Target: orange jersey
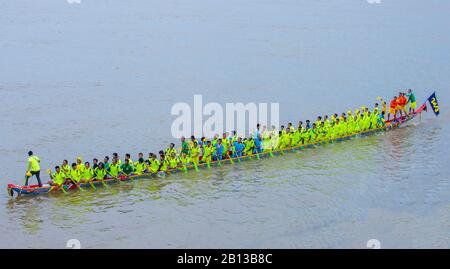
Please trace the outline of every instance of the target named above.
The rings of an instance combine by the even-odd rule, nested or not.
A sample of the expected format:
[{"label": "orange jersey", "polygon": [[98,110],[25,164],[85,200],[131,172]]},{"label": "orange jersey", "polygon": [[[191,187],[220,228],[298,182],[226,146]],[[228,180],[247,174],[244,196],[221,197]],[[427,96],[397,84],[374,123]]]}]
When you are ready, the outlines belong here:
[{"label": "orange jersey", "polygon": [[392,99],[390,103],[390,108],[395,109],[397,106],[397,100],[399,99]]}]

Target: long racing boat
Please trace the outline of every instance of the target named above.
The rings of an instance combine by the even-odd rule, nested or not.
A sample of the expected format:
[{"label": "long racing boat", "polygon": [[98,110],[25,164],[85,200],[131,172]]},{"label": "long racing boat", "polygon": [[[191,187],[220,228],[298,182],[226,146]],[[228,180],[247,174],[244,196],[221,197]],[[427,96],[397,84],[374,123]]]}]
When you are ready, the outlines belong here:
[{"label": "long racing boat", "polygon": [[[67,193],[78,189],[91,188],[95,189],[98,187],[115,184],[119,184],[123,182],[146,178],[159,177],[163,177],[181,172],[187,172],[191,170],[204,169],[209,169],[212,167],[235,164],[244,161],[257,160],[279,156],[289,153],[300,151],[306,148],[311,148],[325,144],[345,141],[367,136],[377,133],[393,130],[409,122],[426,110],[426,103],[413,113],[399,118],[395,120],[386,121],[382,127],[354,134],[320,142],[316,142],[308,144],[304,144],[290,148],[267,151],[244,156],[224,159],[220,161],[213,161],[209,164],[205,163],[201,163],[196,167],[192,164],[188,165],[183,168],[171,168],[164,172],[160,171],[153,173],[144,173],[141,175],[120,175],[115,178],[106,178],[103,180],[96,180],[85,183],[64,185],[55,187],[48,184],[44,184],[40,187],[37,185],[23,186],[12,184],[7,185],[8,194],[13,198],[15,193],[18,195],[37,195],[55,192],[62,192]],[[436,114],[437,100],[436,105],[431,101],[430,96],[429,100]]]}]

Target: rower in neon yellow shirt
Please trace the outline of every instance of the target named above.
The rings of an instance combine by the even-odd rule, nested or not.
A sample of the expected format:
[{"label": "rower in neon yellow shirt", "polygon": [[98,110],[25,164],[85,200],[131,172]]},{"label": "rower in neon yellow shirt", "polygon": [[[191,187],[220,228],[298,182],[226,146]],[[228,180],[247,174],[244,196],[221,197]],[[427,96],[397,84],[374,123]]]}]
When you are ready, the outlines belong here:
[{"label": "rower in neon yellow shirt", "polygon": [[118,153],[113,153],[113,159],[112,157],[113,160],[116,159],[117,164],[120,165],[122,164],[122,162],[119,157]]},{"label": "rower in neon yellow shirt", "polygon": [[298,129],[296,130],[295,130],[292,136],[292,146],[294,147],[299,145],[301,141],[301,131],[302,130]]},{"label": "rower in neon yellow shirt", "polygon": [[183,152],[180,157],[181,164],[184,166],[182,167],[184,167],[188,166],[191,162],[191,158],[185,153]]},{"label": "rower in neon yellow shirt", "polygon": [[100,181],[104,180],[107,174],[107,170],[106,170],[103,162],[100,162],[98,165],[98,167],[94,169],[94,176],[96,180],[100,180]]},{"label": "rower in neon yellow shirt", "polygon": [[199,163],[200,147],[199,149],[198,142],[195,141],[193,144],[192,148],[190,149],[190,153],[189,153],[193,163],[196,165],[200,164]]},{"label": "rower in neon yellow shirt", "polygon": [[113,158],[111,165],[110,163],[108,174],[115,178],[118,176],[121,171],[120,170],[120,166],[117,158]]},{"label": "rower in neon yellow shirt", "polygon": [[75,163],[72,164],[72,169],[70,170],[70,174],[67,175],[67,177],[71,180],[73,184],[77,184],[80,183],[82,176],[80,170],[77,169],[77,164]]},{"label": "rower in neon yellow shirt", "polygon": [[134,162],[131,158],[131,155],[128,153],[126,153],[125,156],[125,160],[128,160],[129,165],[131,165],[134,169]]},{"label": "rower in neon yellow shirt", "polygon": [[202,161],[205,163],[210,163],[212,160],[213,147],[212,146],[211,141],[207,141],[206,145],[203,145],[203,150]]},{"label": "rower in neon yellow shirt", "polygon": [[141,175],[145,173],[146,165],[143,158],[141,157],[135,165],[135,169],[134,173],[137,175]]},{"label": "rower in neon yellow shirt", "polygon": [[159,169],[160,165],[160,161],[157,159],[155,154],[151,154],[151,159],[149,160],[150,162],[150,167],[149,167],[151,172],[154,173],[156,173]]},{"label": "rower in neon yellow shirt", "polygon": [[180,161],[179,161],[178,157],[177,157],[175,152],[172,151],[171,155],[168,156],[169,166],[172,169],[178,168],[179,166]]},{"label": "rower in neon yellow shirt", "polygon": [[[137,161],[138,159],[138,161],[134,162],[133,165],[135,167],[139,164],[139,159],[143,158],[142,159],[144,160],[144,155],[141,151],[138,155]],[[145,163],[143,160],[144,165]]]},{"label": "rower in neon yellow shirt", "polygon": [[84,182],[88,182],[93,180],[94,175],[94,171],[92,167],[91,167],[89,162],[85,162],[84,167],[85,167],[83,172],[81,173],[83,181]]},{"label": "rower in neon yellow shirt", "polygon": [[226,133],[224,133],[222,139],[223,150],[223,154],[225,154],[225,157],[228,153],[229,145],[229,139],[227,137]]},{"label": "rower in neon yellow shirt", "polygon": [[160,161],[159,159],[160,165],[159,171],[166,172],[169,166],[169,160],[164,156],[166,155],[160,155]]},{"label": "rower in neon yellow shirt", "polygon": [[362,130],[361,126],[361,122],[360,115],[355,115],[354,118],[355,130],[355,134],[357,134],[361,132]]},{"label": "rower in neon yellow shirt", "polygon": [[[48,184],[52,186],[60,186],[64,184],[66,180],[67,176],[62,171],[59,166],[56,166],[55,169],[55,173],[49,173],[52,181],[49,181]],[[49,170],[50,172],[50,169]]]},{"label": "rower in neon yellow shirt", "polygon": [[167,156],[171,156],[173,152],[174,153],[177,154],[177,149],[176,151],[175,145],[174,143],[170,143],[169,147],[166,149],[165,154]]},{"label": "rower in neon yellow shirt", "polygon": [[248,138],[244,138],[243,142],[244,146],[244,148],[242,152],[243,155],[251,155],[255,146],[254,142],[252,137]]},{"label": "rower in neon yellow shirt", "polygon": [[348,135],[353,135],[355,132],[355,117],[350,114],[347,121],[347,127]]},{"label": "rower in neon yellow shirt", "polygon": [[197,143],[198,146],[198,142],[195,137],[196,136],[191,136],[190,140],[188,142],[189,148],[192,148],[194,145],[194,143]]},{"label": "rower in neon yellow shirt", "polygon": [[60,167],[60,168],[64,174],[68,175],[70,172],[71,168],[68,163],[68,160],[63,160],[63,162],[61,166]]},{"label": "rower in neon yellow shirt", "polygon": [[219,140],[218,135],[219,134],[215,134],[211,142],[212,146],[216,146],[217,142],[218,144],[218,138]]},{"label": "rower in neon yellow shirt", "polygon": [[76,162],[76,169],[80,171],[80,174],[83,174],[85,169],[85,167],[82,161],[82,158],[81,157],[77,157]]}]

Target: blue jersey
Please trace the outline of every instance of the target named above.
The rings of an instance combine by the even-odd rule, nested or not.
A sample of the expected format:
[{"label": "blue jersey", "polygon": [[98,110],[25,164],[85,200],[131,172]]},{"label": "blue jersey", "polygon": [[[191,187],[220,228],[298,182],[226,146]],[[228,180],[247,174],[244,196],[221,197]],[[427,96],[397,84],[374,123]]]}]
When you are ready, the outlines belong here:
[{"label": "blue jersey", "polygon": [[258,129],[255,131],[254,142],[256,147],[259,148],[261,147],[260,132]]},{"label": "blue jersey", "polygon": [[216,144],[216,154],[218,155],[222,155],[223,153],[224,148],[222,144],[218,145],[220,144]]},{"label": "blue jersey", "polygon": [[236,142],[233,143],[234,146],[236,151],[239,152],[243,151],[244,149],[244,144],[240,143],[236,141]]}]

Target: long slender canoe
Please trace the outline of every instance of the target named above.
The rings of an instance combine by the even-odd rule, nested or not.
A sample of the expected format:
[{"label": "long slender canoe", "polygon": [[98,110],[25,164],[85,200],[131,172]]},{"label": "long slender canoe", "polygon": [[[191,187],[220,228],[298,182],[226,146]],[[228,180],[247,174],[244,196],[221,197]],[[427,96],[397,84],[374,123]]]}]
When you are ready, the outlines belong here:
[{"label": "long slender canoe", "polygon": [[[78,186],[73,184],[69,185],[64,185],[60,187],[53,187],[45,183],[41,188],[37,185],[23,186],[11,184],[8,184],[7,189],[9,195],[13,197],[15,192],[19,195],[35,195],[53,192],[65,192],[63,193],[81,188],[94,188],[118,183],[126,181],[132,181],[137,179],[168,175],[183,171],[183,169],[177,168],[169,169],[165,172],[147,173],[141,175],[119,176],[116,178],[107,178],[102,181],[94,181],[87,183],[82,183]],[[334,142],[339,142],[369,135],[380,132],[387,131],[397,128],[411,120],[422,112],[421,110],[419,113],[412,114],[407,117],[400,118],[396,121],[388,121],[383,127],[352,135],[338,138],[323,142],[319,142],[312,144],[306,144],[282,150],[275,150],[271,152],[266,152],[229,159],[225,159],[219,162],[217,161],[210,162],[210,167],[215,167],[228,164],[235,164],[241,161],[257,160],[277,156],[283,155],[287,153],[299,151],[308,148]],[[209,168],[206,163],[202,163],[198,165],[199,169]],[[187,170],[192,170],[196,168],[192,165],[186,166]]]}]

